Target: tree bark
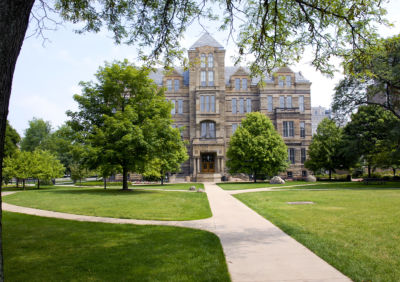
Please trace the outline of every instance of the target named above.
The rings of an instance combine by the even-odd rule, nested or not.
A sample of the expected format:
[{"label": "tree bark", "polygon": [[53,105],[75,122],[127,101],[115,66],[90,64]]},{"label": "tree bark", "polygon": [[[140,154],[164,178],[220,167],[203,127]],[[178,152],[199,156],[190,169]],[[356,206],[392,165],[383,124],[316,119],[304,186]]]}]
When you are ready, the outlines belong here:
[{"label": "tree bark", "polygon": [[[2,166],[4,154],[4,143],[7,117],[13,77],[16,64],[23,42],[29,22],[29,17],[34,1],[35,0],[0,0],[0,32],[1,36],[0,45],[0,179],[2,179]],[[4,281],[3,255],[2,248],[2,215],[1,204],[2,200],[0,194],[0,282]],[[2,184],[0,182],[0,190]]]},{"label": "tree bark", "polygon": [[128,172],[127,168],[124,165],[123,168],[123,188],[121,189],[126,190],[128,190],[127,176]]},{"label": "tree bark", "polygon": [[393,176],[396,176],[396,168],[392,168],[393,170]]},{"label": "tree bark", "polygon": [[256,183],[256,172],[254,172],[254,183]]},{"label": "tree bark", "polygon": [[164,175],[162,171],[161,172],[161,185],[164,185]]},{"label": "tree bark", "polygon": [[332,172],[333,171],[329,170],[329,180],[331,181]]},{"label": "tree bark", "polygon": [[25,179],[23,179],[23,190],[25,190]]},{"label": "tree bark", "polygon": [[104,189],[108,188],[106,186],[106,179],[107,178],[103,177]]},{"label": "tree bark", "polygon": [[37,189],[40,189],[40,179],[37,179]]},{"label": "tree bark", "polygon": [[372,166],[368,165],[368,178],[371,178],[371,167]]}]

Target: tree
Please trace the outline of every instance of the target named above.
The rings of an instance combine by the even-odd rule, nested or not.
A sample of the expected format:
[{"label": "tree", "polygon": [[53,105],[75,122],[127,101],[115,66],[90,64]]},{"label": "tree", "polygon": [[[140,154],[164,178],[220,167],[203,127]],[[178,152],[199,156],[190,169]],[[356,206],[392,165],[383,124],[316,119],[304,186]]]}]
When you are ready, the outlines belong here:
[{"label": "tree", "polygon": [[63,176],[65,168],[64,167],[57,158],[48,151],[36,150],[31,153],[31,160],[32,164],[31,169],[31,177],[37,179],[37,189],[41,188],[40,187],[40,181],[50,181],[51,179]]},{"label": "tree", "polygon": [[10,157],[14,155],[18,150],[18,145],[16,145],[20,142],[21,138],[17,131],[10,125],[8,121],[7,120],[7,125],[5,138],[4,151],[4,156],[6,157]]},{"label": "tree", "polygon": [[338,113],[338,117],[345,117],[351,114],[359,105],[378,105],[390,111],[400,119],[400,35],[385,39],[380,40],[378,44],[370,46],[361,52],[355,53],[346,65],[347,74],[344,79],[340,81],[335,90],[333,105],[333,111]]},{"label": "tree", "polygon": [[[92,31],[99,32],[104,24],[113,34],[116,42],[136,43],[143,50],[148,48],[150,56],[142,56],[143,58],[156,60],[165,52],[165,62],[171,63],[175,57],[182,56],[179,42],[190,23],[200,18],[219,19],[210,13],[217,3],[210,1],[196,1],[192,0],[178,1],[163,0],[159,1],[129,0],[109,1],[57,0],[53,8],[44,0],[36,0],[37,10],[32,11],[35,0],[0,0],[0,31],[2,38],[0,45],[0,72],[3,78],[0,83],[0,177],[2,173],[2,166],[5,130],[13,76],[18,56],[24,40],[30,17],[36,26],[37,33],[43,35],[50,10],[60,14],[65,21],[84,23],[81,32]],[[356,49],[369,44],[374,44],[375,28],[376,23],[384,23],[385,10],[380,6],[381,0],[362,1],[358,0],[343,1],[339,0],[325,1],[293,0],[265,1],[244,3],[246,8],[243,12],[241,1],[220,1],[221,5],[224,9],[221,27],[233,29],[234,14],[241,13],[245,23],[241,27],[238,46],[240,55],[254,52],[255,58],[252,69],[257,72],[258,65],[272,69],[273,66],[298,60],[306,45],[311,45],[315,48],[313,64],[316,68],[331,73],[332,67],[329,63],[329,58],[333,55],[347,55],[347,51]],[[0,240],[0,281],[4,280],[1,247]]]},{"label": "tree", "polygon": [[80,83],[83,87],[82,95],[75,95],[74,99],[79,103],[80,112],[67,112],[71,119],[70,124],[72,128],[81,134],[83,142],[90,147],[91,156],[89,158],[89,164],[92,168],[101,166],[105,164],[121,168],[123,177],[123,189],[128,189],[127,176],[129,171],[141,173],[145,171],[146,162],[157,156],[158,145],[157,140],[161,133],[160,124],[170,127],[172,123],[170,112],[172,105],[165,100],[163,89],[159,89],[155,83],[148,78],[149,70],[136,68],[126,61],[107,64],[96,73],[97,83]]},{"label": "tree", "polygon": [[245,173],[254,175],[254,182],[256,182],[256,175],[261,174],[272,176],[284,170],[288,167],[288,157],[287,148],[282,138],[276,130],[268,117],[261,113],[257,112],[248,113],[242,123],[231,137],[227,154],[228,159],[227,164],[230,173]]},{"label": "tree", "polygon": [[325,117],[318,126],[317,131],[313,138],[308,150],[308,159],[305,163],[305,167],[315,172],[320,169],[329,170],[329,179],[331,179],[332,172],[340,166],[340,160],[339,153],[341,142],[342,135],[342,131],[335,123],[335,122]]},{"label": "tree", "polygon": [[393,125],[397,118],[390,112],[377,105],[370,105],[368,106],[360,106],[357,113],[353,114],[351,117],[351,121],[345,126],[343,139],[347,152],[352,152],[356,158],[362,158],[368,169],[368,177],[370,177],[372,168],[377,165],[377,157],[382,151],[382,146],[379,146],[381,142],[390,138],[390,132],[393,128]]},{"label": "tree", "polygon": [[23,189],[25,189],[25,180],[32,176],[33,161],[31,152],[23,151],[18,150],[15,155],[4,158],[4,173],[8,179],[15,177],[17,181],[17,188],[19,180],[22,180],[23,185]]},{"label": "tree", "polygon": [[25,130],[25,136],[22,140],[21,145],[21,150],[25,151],[29,151],[32,152],[42,144],[49,136],[51,131],[51,127],[50,122],[46,121],[46,122],[42,119],[33,118],[29,123],[29,127]]}]

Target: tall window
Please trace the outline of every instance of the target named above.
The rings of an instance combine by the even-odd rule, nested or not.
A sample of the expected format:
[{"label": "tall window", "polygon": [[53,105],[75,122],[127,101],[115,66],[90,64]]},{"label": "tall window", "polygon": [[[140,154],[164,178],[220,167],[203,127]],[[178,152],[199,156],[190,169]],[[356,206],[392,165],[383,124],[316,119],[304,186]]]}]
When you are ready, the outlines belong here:
[{"label": "tall window", "polygon": [[239,113],[242,114],[244,113],[244,98],[240,98],[239,103]]},{"label": "tall window", "polygon": [[167,89],[168,91],[172,91],[172,80],[168,79],[167,82]]},{"label": "tall window", "polygon": [[206,86],[206,71],[201,71],[201,86]]},{"label": "tall window", "polygon": [[279,87],[284,87],[284,76],[279,76],[278,81]]},{"label": "tall window", "polygon": [[183,114],[183,101],[184,100],[180,99],[178,101],[178,114]]},{"label": "tall window", "polygon": [[238,125],[239,124],[232,124],[232,136],[234,134],[237,129]]},{"label": "tall window", "polygon": [[294,137],[294,122],[292,121],[284,121],[283,124],[283,136],[286,137]]},{"label": "tall window", "polygon": [[174,82],[174,90],[177,91],[179,90],[180,85],[179,84],[179,80],[175,79]]},{"label": "tall window", "polygon": [[236,114],[237,110],[237,102],[236,98],[232,98],[232,113],[235,114]]},{"label": "tall window", "polygon": [[286,86],[289,86],[290,88],[291,84],[291,76],[286,76]]},{"label": "tall window", "polygon": [[291,164],[295,164],[295,149],[293,148],[289,148],[288,150],[288,154],[289,160]]},{"label": "tall window", "polygon": [[201,95],[200,98],[200,112],[215,112],[215,95]]},{"label": "tall window", "polygon": [[215,127],[215,123],[210,121],[206,121],[201,123],[201,138],[215,138],[216,136]]},{"label": "tall window", "polygon": [[306,149],[305,148],[301,148],[301,163],[304,164],[306,160]]},{"label": "tall window", "polygon": [[279,99],[279,107],[281,108],[285,108],[285,97],[284,96],[280,96]]},{"label": "tall window", "polygon": [[242,88],[243,90],[247,90],[247,79],[242,79]]},{"label": "tall window", "polygon": [[305,138],[305,122],[300,122],[300,136],[301,138]]},{"label": "tall window", "polygon": [[267,96],[267,110],[270,112],[272,112],[273,108],[273,97],[271,96]]},{"label": "tall window", "polygon": [[206,61],[205,63],[206,59],[206,58],[205,54],[201,54],[201,68],[205,68],[206,66]]},{"label": "tall window", "polygon": [[175,100],[171,100],[171,102],[173,106],[173,108],[171,110],[171,115],[175,115],[176,113],[175,104]]},{"label": "tall window", "polygon": [[304,112],[304,96],[299,96],[299,110],[302,112]]},{"label": "tall window", "polygon": [[214,86],[214,72],[212,71],[208,71],[208,85],[210,86]]},{"label": "tall window", "polygon": [[251,99],[249,98],[247,99],[246,100],[246,112],[251,112],[252,110],[252,106]]},{"label": "tall window", "polygon": [[287,96],[286,99],[286,108],[292,108],[292,97],[291,96]]},{"label": "tall window", "polygon": [[240,90],[240,80],[241,79],[237,78],[235,80],[235,90]]},{"label": "tall window", "polygon": [[208,57],[208,67],[211,68],[213,67],[213,54],[209,54]]}]

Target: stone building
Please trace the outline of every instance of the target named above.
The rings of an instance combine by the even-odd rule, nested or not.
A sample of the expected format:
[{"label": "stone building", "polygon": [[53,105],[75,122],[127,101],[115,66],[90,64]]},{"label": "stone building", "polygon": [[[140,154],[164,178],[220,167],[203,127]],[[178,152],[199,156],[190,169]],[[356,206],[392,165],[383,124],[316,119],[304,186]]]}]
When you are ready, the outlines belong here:
[{"label": "stone building", "polygon": [[332,112],[331,110],[321,106],[317,106],[319,107],[313,107],[311,108],[312,118],[311,116],[312,122],[312,134],[313,136],[316,132],[319,124],[324,118],[326,118],[332,119]]},{"label": "stone building", "polygon": [[188,151],[190,157],[188,161],[182,165],[181,176],[191,176],[192,181],[207,181],[220,180],[223,175],[228,176],[226,165],[226,153],[230,138],[248,112],[258,111],[267,115],[272,121],[288,147],[289,159],[291,166],[283,176],[287,178],[299,178],[307,175],[307,170],[303,167],[311,137],[311,118],[310,83],[299,73],[295,73],[288,67],[280,68],[271,76],[265,76],[264,83],[260,83],[260,78],[251,78],[248,69],[241,67],[225,67],[225,49],[210,34],[206,33],[188,49],[189,69],[184,71],[177,68],[167,73],[157,72],[152,74],[152,79],[161,86],[166,88],[165,97],[175,105],[172,115],[175,122],[174,126],[184,128],[182,137],[189,142]]}]

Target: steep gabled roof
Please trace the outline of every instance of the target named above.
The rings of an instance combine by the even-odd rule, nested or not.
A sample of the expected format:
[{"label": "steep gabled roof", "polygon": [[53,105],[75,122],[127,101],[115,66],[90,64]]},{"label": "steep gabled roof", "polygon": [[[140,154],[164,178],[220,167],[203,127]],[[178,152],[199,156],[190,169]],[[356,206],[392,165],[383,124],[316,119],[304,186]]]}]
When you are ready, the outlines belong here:
[{"label": "steep gabled roof", "polygon": [[190,49],[194,49],[198,47],[207,46],[216,47],[220,49],[224,49],[224,47],[219,43],[207,32],[205,32],[190,48]]}]

